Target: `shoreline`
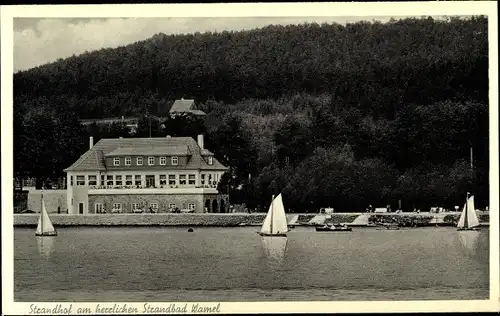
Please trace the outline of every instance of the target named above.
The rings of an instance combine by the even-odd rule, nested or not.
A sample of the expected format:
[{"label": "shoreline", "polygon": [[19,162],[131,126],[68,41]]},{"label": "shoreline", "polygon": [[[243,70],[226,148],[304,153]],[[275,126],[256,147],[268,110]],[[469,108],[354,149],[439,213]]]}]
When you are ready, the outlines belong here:
[{"label": "shoreline", "polygon": [[[190,226],[197,227],[238,227],[261,226],[266,215],[265,213],[201,213],[179,214],[166,213],[156,214],[147,213],[137,214],[101,214],[79,215],[57,214],[49,214],[54,227],[133,227],[156,226],[185,227]],[[354,227],[363,227],[368,225],[356,221],[363,215],[368,215],[371,222],[375,220],[384,223],[399,223],[408,226],[426,227],[433,226],[454,226],[461,213],[449,212],[447,213],[335,213],[329,217],[322,214],[314,214],[302,213],[286,215],[289,223],[298,215],[298,221],[292,226],[314,226],[326,223],[345,223]],[[14,214],[13,227],[36,227],[38,223],[39,213],[33,214]],[[481,226],[487,226],[489,222],[489,212],[477,211]]]}]

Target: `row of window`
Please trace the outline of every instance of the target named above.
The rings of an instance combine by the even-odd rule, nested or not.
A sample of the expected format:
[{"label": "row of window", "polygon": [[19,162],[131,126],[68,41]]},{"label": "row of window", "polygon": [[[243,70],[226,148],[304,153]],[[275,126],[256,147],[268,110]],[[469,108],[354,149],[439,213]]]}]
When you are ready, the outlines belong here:
[{"label": "row of window", "polygon": [[[131,166],[132,164],[132,157],[125,157],[125,166]],[[141,166],[143,165],[143,157],[136,157],[136,165]],[[178,157],[176,156],[172,156],[171,159],[171,164],[174,165],[178,165]],[[113,159],[113,165],[116,166],[120,166],[120,159],[121,158],[117,157]],[[148,157],[148,165],[155,165],[155,157]],[[160,165],[166,165],[167,158],[165,157],[160,157]]]},{"label": "row of window", "polygon": [[[177,156],[172,156],[171,159],[171,165],[178,165],[179,160]],[[132,164],[132,157],[125,157],[125,166],[131,166]],[[142,166],[143,164],[143,157],[136,157],[136,165],[138,166]],[[148,157],[148,166],[155,165],[155,157]],[[113,165],[116,166],[120,166],[120,159],[121,158],[117,157],[113,159]],[[167,163],[167,157],[160,157],[160,165],[166,165]],[[213,157],[208,157],[208,164],[212,165],[213,163]]]},{"label": "row of window", "polygon": [[[142,185],[142,179],[141,175],[101,175],[101,185],[113,186],[130,185],[135,185],[139,186]],[[159,185],[187,185],[196,185],[196,174],[159,174]],[[202,174],[200,179],[201,185],[210,184],[214,184],[217,177],[212,178],[212,174]],[[97,176],[93,175],[88,175],[88,186],[97,185]],[[76,176],[76,186],[85,186],[85,176],[81,175],[82,176]],[[146,184],[150,186],[154,186],[155,179],[154,175],[146,176]],[[73,185],[73,175],[70,179],[70,184]]]}]

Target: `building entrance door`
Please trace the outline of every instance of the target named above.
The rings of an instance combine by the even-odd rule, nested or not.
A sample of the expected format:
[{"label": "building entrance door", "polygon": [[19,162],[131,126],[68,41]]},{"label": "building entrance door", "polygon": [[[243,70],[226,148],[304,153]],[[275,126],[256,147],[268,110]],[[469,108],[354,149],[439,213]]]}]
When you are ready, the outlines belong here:
[{"label": "building entrance door", "polygon": [[84,203],[79,203],[79,214],[83,214],[84,208]]},{"label": "building entrance door", "polygon": [[146,175],[146,186],[149,187],[154,187],[156,186],[155,181],[155,176],[153,175]]}]

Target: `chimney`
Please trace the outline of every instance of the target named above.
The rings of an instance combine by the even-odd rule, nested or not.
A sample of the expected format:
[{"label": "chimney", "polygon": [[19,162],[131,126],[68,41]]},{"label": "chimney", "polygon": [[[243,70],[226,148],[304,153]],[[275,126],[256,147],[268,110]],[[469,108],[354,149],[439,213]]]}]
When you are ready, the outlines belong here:
[{"label": "chimney", "polygon": [[166,138],[169,139],[171,138],[171,135],[167,135]]},{"label": "chimney", "polygon": [[199,134],[197,138],[198,146],[201,148],[199,149],[204,149],[204,136],[205,135],[201,134],[200,135]]},{"label": "chimney", "polygon": [[89,143],[89,149],[92,149],[94,144],[93,137],[94,136],[90,136]]}]

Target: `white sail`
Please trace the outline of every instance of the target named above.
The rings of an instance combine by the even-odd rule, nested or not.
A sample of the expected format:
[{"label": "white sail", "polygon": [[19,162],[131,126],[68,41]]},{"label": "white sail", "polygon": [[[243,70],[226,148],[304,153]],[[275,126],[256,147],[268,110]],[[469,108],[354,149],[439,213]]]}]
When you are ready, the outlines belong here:
[{"label": "white sail", "polygon": [[459,228],[471,228],[479,226],[479,222],[475,208],[474,200],[474,196],[470,196],[467,200],[465,205],[464,206],[459,220],[457,226]]},{"label": "white sail", "polygon": [[466,202],[463,207],[461,215],[457,225],[458,228],[462,228],[465,226],[466,220],[465,222],[467,215],[466,216],[467,210],[466,211],[467,206],[467,202]]},{"label": "white sail", "polygon": [[281,194],[280,194],[273,200],[272,207],[272,232],[271,232],[273,235],[278,234],[283,234],[287,232],[288,232],[288,226],[284,207]]},{"label": "white sail", "polygon": [[43,199],[42,200],[42,208],[38,223],[37,229],[36,232],[37,235],[51,234],[55,234],[55,230],[49,217]]},{"label": "white sail", "polygon": [[277,263],[282,263],[286,254],[287,238],[265,237],[261,237],[264,252],[268,260]]},{"label": "white sail", "polygon": [[271,230],[272,212],[273,212],[272,207],[273,207],[272,202],[269,208],[268,212],[265,218],[260,232],[264,234],[271,234]]},{"label": "white sail", "polygon": [[54,242],[54,237],[36,237],[37,239],[38,250],[40,254],[43,258],[48,259],[53,250]]},{"label": "white sail", "polygon": [[272,202],[269,208],[269,210],[263,223],[260,233],[265,234],[273,235],[284,234],[288,231],[288,228],[286,216],[282,199],[281,194],[279,194]]},{"label": "white sail", "polygon": [[467,204],[467,210],[468,208],[467,217],[467,227],[469,227],[471,228],[479,226],[479,222],[475,208],[474,200],[474,196],[472,196],[468,199]]}]

